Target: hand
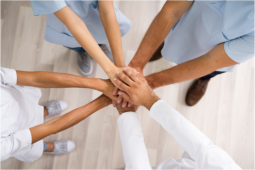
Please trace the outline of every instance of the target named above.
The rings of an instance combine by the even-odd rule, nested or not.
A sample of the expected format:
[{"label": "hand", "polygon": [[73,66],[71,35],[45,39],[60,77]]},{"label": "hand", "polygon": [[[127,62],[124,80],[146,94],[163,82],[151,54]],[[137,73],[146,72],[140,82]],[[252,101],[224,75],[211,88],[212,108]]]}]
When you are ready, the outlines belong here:
[{"label": "hand", "polygon": [[128,112],[136,112],[139,107],[140,106],[134,105],[132,105],[132,107],[123,108],[121,104],[114,103],[120,115],[123,113]]},{"label": "hand", "polygon": [[[132,104],[127,102],[126,100],[122,98],[123,97],[119,95],[117,100],[117,104],[120,104],[122,101],[122,107],[125,108],[126,106],[131,107],[132,105]],[[117,70],[115,67],[115,74],[113,75],[117,77],[114,78],[119,78],[116,76],[116,74],[118,72],[123,72],[123,69],[127,67],[117,67]],[[113,95],[118,95],[118,92],[119,90],[116,86],[113,91]],[[113,106],[116,107],[115,103],[113,101]],[[138,73],[135,69],[132,70],[136,71]],[[128,68],[131,69],[133,68]]]},{"label": "hand", "polygon": [[112,94],[112,92],[115,87],[113,83],[112,84],[111,80],[107,79],[108,80],[101,79],[101,85],[102,89],[100,91],[106,95],[108,97],[114,101],[117,101],[118,97]]},{"label": "hand", "polygon": [[120,95],[126,100],[130,103],[137,105],[142,105],[146,107],[148,109],[150,109],[153,104],[160,99],[157,97],[153,91],[147,83],[146,79],[138,74],[134,71],[131,69],[124,69],[124,72],[127,74],[121,73],[117,73],[117,75],[120,79],[121,80],[115,79],[114,80],[116,85],[121,91],[117,93]]}]

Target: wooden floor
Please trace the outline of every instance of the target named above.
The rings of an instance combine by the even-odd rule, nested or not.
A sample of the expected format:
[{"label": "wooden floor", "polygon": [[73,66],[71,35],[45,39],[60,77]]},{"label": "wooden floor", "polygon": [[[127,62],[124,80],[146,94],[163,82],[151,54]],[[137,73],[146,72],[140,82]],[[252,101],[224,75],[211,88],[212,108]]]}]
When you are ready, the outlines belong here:
[{"label": "wooden floor", "polygon": [[[229,73],[218,76],[211,81],[207,92],[203,99],[194,107],[189,107],[185,105],[184,100],[186,92],[192,81],[185,82],[167,86],[155,90],[158,96],[165,100],[182,114],[211,139],[214,143],[222,148],[244,169],[254,169],[254,61],[253,59],[238,66],[233,73]],[[33,71],[37,70],[67,73],[81,75],[77,67],[76,53],[61,46],[48,43],[44,39],[44,33],[46,20],[46,16],[34,16],[29,2],[12,1],[8,2],[1,2],[1,66],[20,70]],[[72,139],[76,144],[76,148],[71,154],[59,156],[44,155],[38,160],[32,163],[24,163],[12,158],[2,162],[1,167],[4,169],[109,169],[124,168],[124,163],[120,139],[117,125],[118,113],[112,105],[97,112],[76,126],[58,134],[47,137],[44,141],[49,141],[65,139]],[[164,2],[120,1],[115,3],[121,11],[129,18],[132,24],[130,31],[123,38],[123,47],[126,64],[130,61],[135,53],[142,38],[150,23],[162,6]],[[141,116],[142,126],[146,145],[148,152],[151,165],[156,165],[169,157],[180,158],[183,152],[183,150],[169,134],[157,123],[149,116],[149,112],[143,108],[139,108],[138,112]],[[40,101],[41,104],[51,100],[59,99],[66,100],[69,104],[69,108],[63,114],[87,103],[96,98],[100,93],[93,90],[87,89],[69,88],[71,89],[42,89],[43,96]],[[147,75],[173,66],[174,64],[162,59],[147,65],[144,72]],[[107,78],[101,67],[94,63],[94,69],[93,74],[89,77]],[[48,120],[53,117],[45,119]]]}]

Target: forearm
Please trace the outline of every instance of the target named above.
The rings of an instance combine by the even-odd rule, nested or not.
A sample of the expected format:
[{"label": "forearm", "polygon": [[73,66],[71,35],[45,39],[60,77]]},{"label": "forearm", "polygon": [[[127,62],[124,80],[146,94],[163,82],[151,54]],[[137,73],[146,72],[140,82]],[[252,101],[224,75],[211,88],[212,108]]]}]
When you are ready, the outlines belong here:
[{"label": "forearm", "polygon": [[101,95],[100,97],[86,105],[76,109],[60,117],[51,120],[43,124],[30,128],[30,129],[32,136],[32,143],[34,143],[52,134],[58,133],[75,125],[89,116],[95,112],[107,106],[111,103],[111,100],[107,97],[105,95]]},{"label": "forearm", "polygon": [[[108,8],[106,13],[104,10],[104,8],[99,7],[99,10],[101,21],[103,25],[109,42],[113,56],[115,65],[119,67],[125,67],[125,63],[123,53],[121,37],[119,25],[117,20],[114,8],[112,4],[109,10]],[[102,3],[104,3],[104,1],[99,2]],[[101,5],[100,3],[99,5]]]},{"label": "forearm", "polygon": [[114,69],[114,65],[107,56],[106,56],[97,43],[87,28],[84,22],[68,7],[65,7],[55,13],[58,19],[64,23],[68,29],[83,48],[89,53],[104,70],[107,74],[113,67]]},{"label": "forearm", "polygon": [[30,86],[44,88],[67,88],[71,87],[82,88],[89,88],[100,91],[102,92],[104,85],[105,82],[101,79],[93,78],[88,78],[69,74],[50,72],[45,72],[37,71],[39,72],[34,72],[16,71],[17,73],[17,85]]},{"label": "forearm", "polygon": [[197,58],[178,65],[169,69],[165,70],[161,72],[155,73],[146,77],[146,81],[147,80],[149,85],[154,89],[163,86],[193,79],[198,78],[199,78],[208,74],[212,73],[212,72],[221,68],[228,67],[236,64],[238,64],[226,55],[224,48],[224,44],[220,44],[206,54],[202,56]]},{"label": "forearm", "polygon": [[159,46],[164,40],[169,33],[170,31],[183,14],[187,11],[190,6],[191,6],[192,2],[174,1],[167,1],[160,12],[158,14],[155,18],[151,24],[142,41],[134,57],[130,63],[129,66],[135,68],[139,70],[143,70],[144,67],[152,55]]}]

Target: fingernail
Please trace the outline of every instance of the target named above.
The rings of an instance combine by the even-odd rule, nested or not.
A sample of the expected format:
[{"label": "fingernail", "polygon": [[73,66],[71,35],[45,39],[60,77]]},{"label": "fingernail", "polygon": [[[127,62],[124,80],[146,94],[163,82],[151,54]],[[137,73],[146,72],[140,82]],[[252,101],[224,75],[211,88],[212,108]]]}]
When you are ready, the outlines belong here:
[{"label": "fingernail", "polygon": [[119,74],[119,72],[116,73]]},{"label": "fingernail", "polygon": [[132,72],[132,70],[129,71]]},{"label": "fingernail", "polygon": [[124,68],[125,72],[127,69],[128,68]]},{"label": "fingernail", "polygon": [[114,78],[114,81],[116,81],[116,78]]},{"label": "fingernail", "polygon": [[118,94],[121,95],[120,91]]}]

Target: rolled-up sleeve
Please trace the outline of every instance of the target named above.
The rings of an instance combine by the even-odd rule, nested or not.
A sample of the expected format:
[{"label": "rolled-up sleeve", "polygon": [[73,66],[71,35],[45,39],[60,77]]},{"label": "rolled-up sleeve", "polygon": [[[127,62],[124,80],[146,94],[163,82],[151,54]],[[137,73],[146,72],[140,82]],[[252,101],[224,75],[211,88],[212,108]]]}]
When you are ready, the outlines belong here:
[{"label": "rolled-up sleeve", "polygon": [[15,70],[13,69],[4,68],[0,67],[1,81],[2,84],[9,85],[16,85],[17,83],[17,74]]},{"label": "rolled-up sleeve", "polygon": [[31,1],[30,0],[33,11],[33,14],[36,16],[46,14],[52,14],[56,12],[66,6],[66,2],[61,0],[57,0],[55,1]]},{"label": "rolled-up sleeve", "polygon": [[225,51],[230,58],[234,61],[240,63],[242,63],[254,57],[254,33],[251,33],[229,41],[225,42],[224,47]]},{"label": "rolled-up sleeve", "polygon": [[6,137],[1,137],[1,161],[8,159],[10,157],[14,157],[18,155],[24,154],[30,149],[32,141],[31,133],[29,129],[25,129],[23,130],[17,131],[17,132]]}]

